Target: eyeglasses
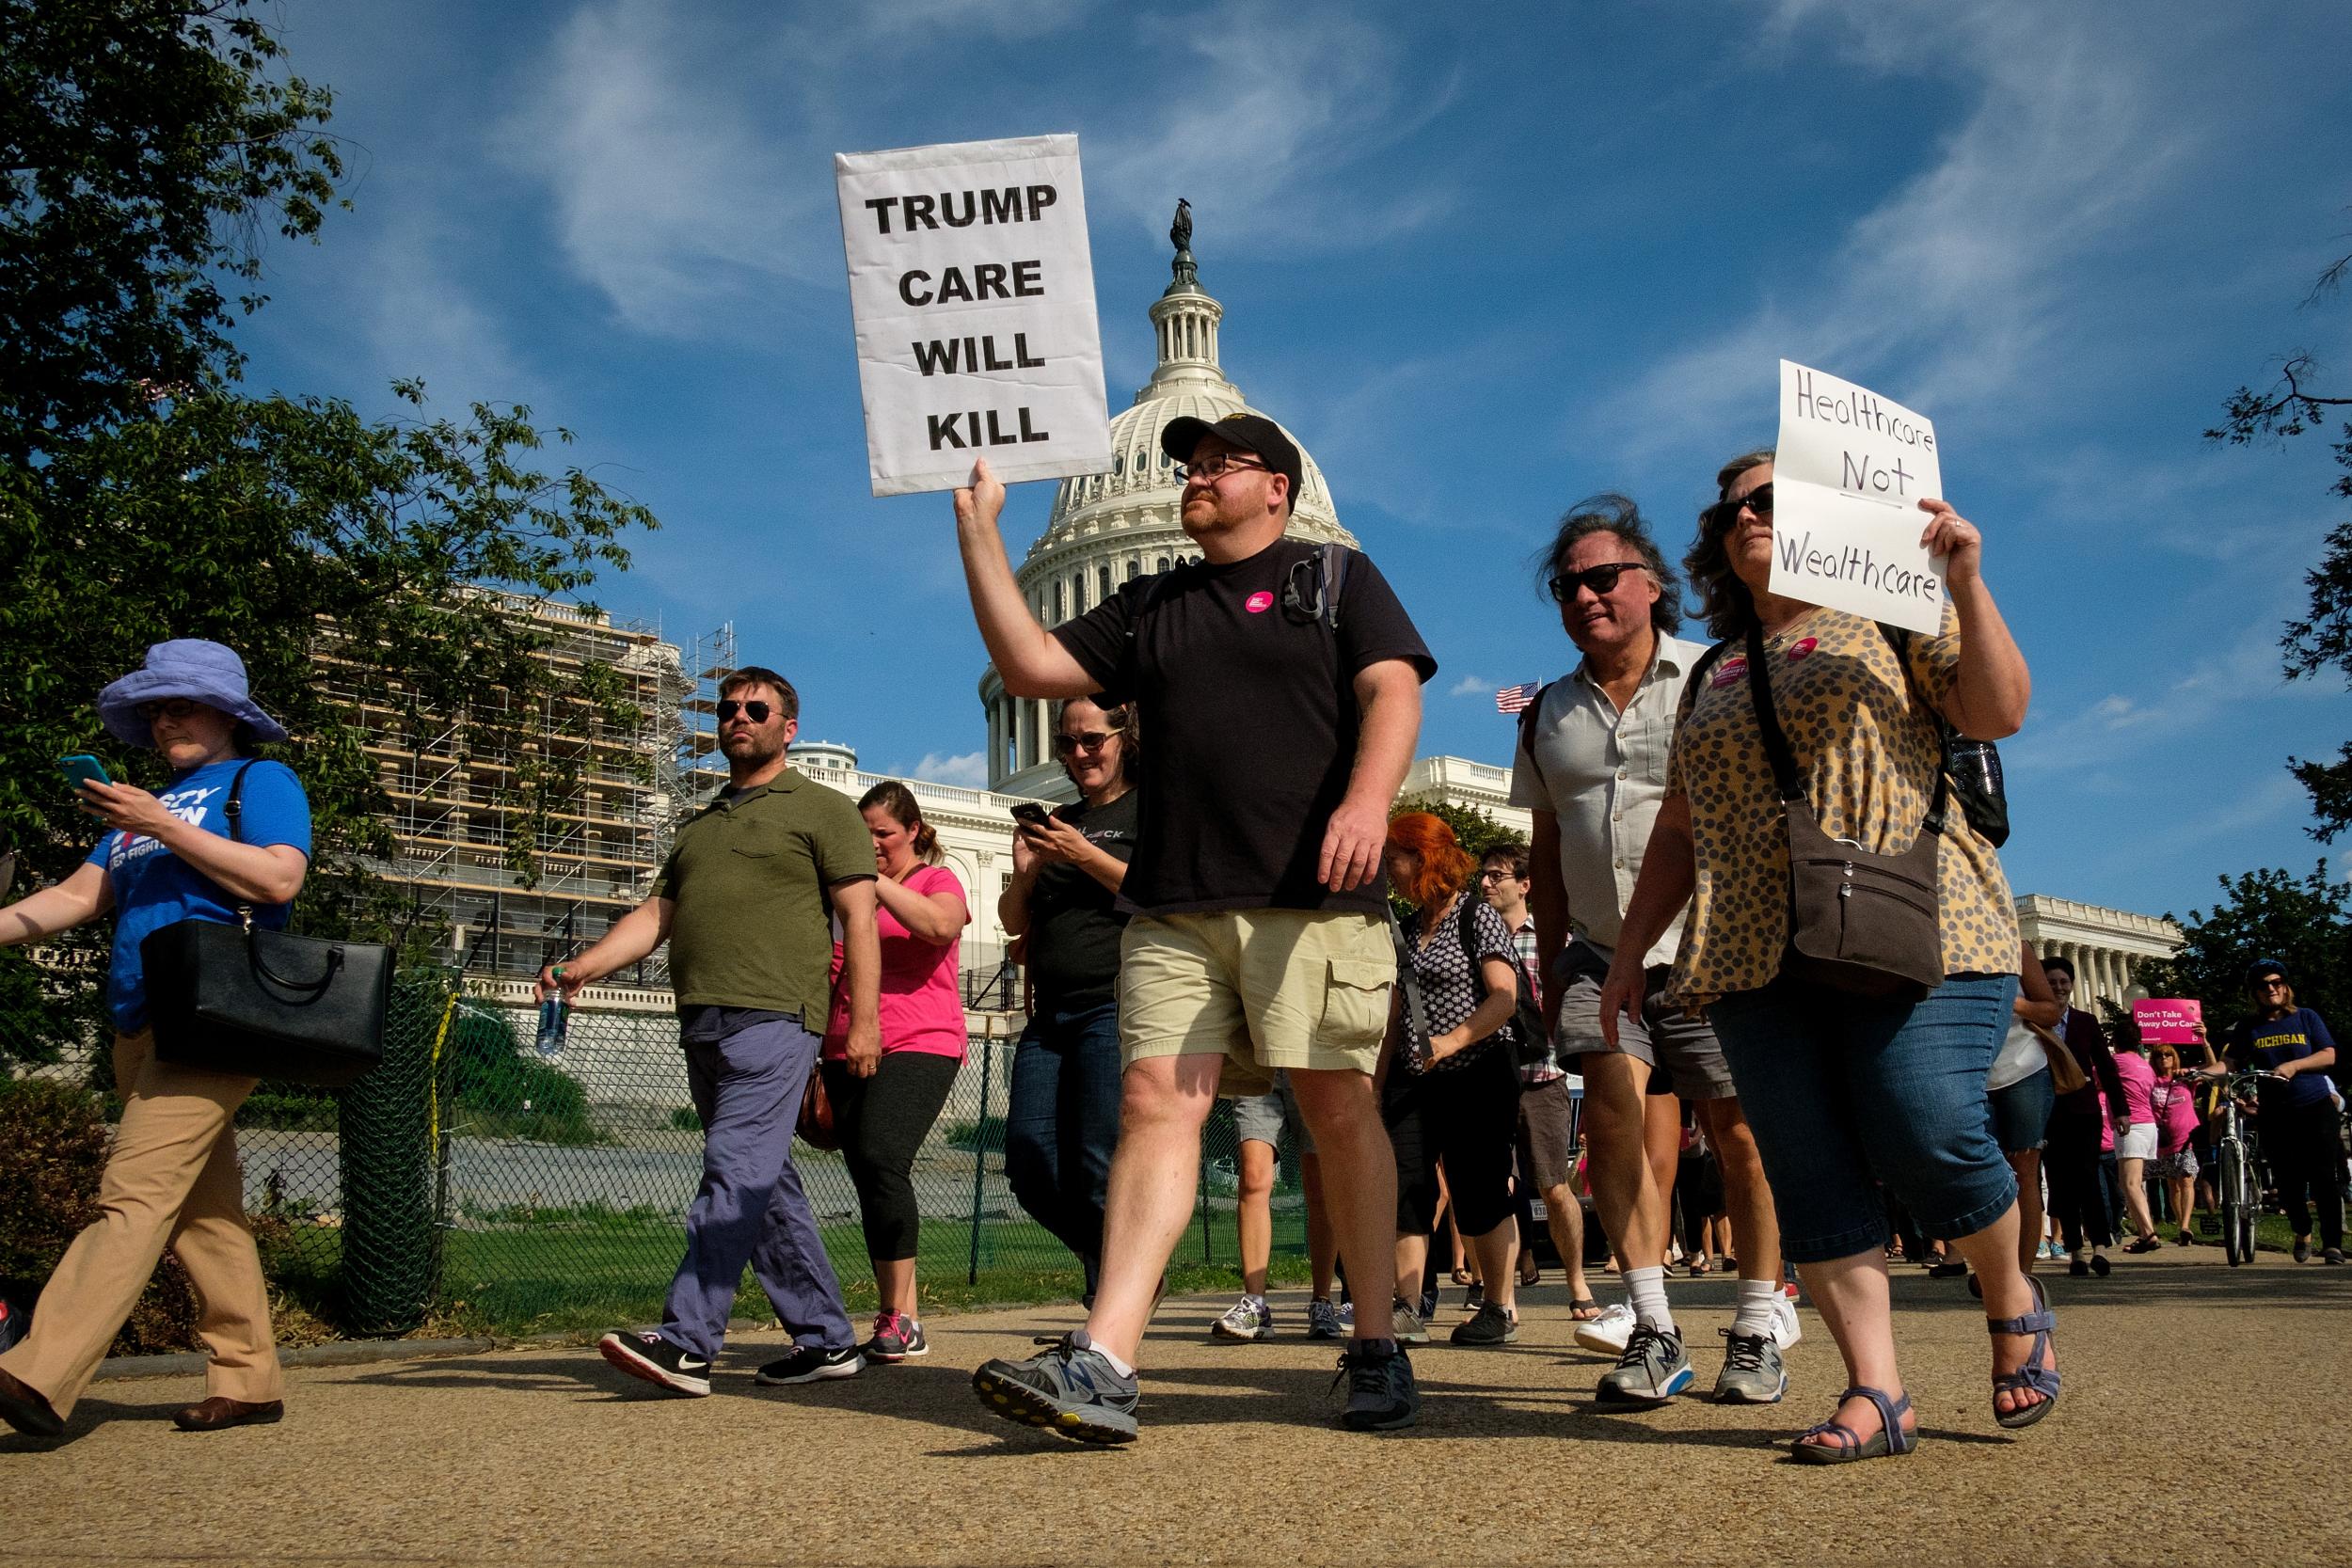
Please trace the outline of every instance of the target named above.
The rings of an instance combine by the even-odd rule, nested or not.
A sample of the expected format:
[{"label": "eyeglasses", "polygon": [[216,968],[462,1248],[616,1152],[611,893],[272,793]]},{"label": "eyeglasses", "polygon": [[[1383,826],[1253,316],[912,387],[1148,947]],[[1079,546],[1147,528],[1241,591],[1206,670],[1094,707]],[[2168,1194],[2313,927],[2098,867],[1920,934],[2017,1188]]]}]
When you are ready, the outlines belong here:
[{"label": "eyeglasses", "polygon": [[763,700],[738,701],[729,699],[718,702],[716,705],[717,717],[722,723],[733,721],[739,713],[748,717],[754,724],[765,724],[774,710],[771,704]]},{"label": "eyeglasses", "polygon": [[2265,977],[2253,982],[2253,989],[2265,990],[2288,990],[2288,982],[2282,978],[2275,977]]},{"label": "eyeglasses", "polygon": [[1716,526],[1727,528],[1737,520],[1740,511],[1743,506],[1760,517],[1769,517],[1773,512],[1773,484],[1768,482],[1743,497],[1724,500],[1713,509]]},{"label": "eyeglasses", "polygon": [[184,720],[207,705],[195,700],[182,697],[141,703],[135,709],[141,719],[151,723],[157,717],[166,717],[175,720]]},{"label": "eyeglasses", "polygon": [[1506,868],[1481,870],[1478,879],[1481,883],[1488,883],[1518,879],[1516,873]]},{"label": "eyeglasses", "polygon": [[1173,476],[1181,485],[1195,478],[1213,483],[1227,472],[1247,470],[1270,471],[1264,463],[1250,460],[1240,454],[1228,452],[1212,454],[1194,463],[1174,465]]},{"label": "eyeglasses", "polygon": [[1606,563],[1577,572],[1564,572],[1551,577],[1548,587],[1555,601],[1565,605],[1572,602],[1579,588],[1588,586],[1597,596],[1604,596],[1613,592],[1625,572],[1646,569],[1646,562],[1635,561]]},{"label": "eyeglasses", "polygon": [[1052,748],[1057,755],[1067,755],[1078,751],[1098,752],[1112,738],[1115,732],[1089,731],[1074,736],[1060,732],[1053,736],[1051,741]]}]

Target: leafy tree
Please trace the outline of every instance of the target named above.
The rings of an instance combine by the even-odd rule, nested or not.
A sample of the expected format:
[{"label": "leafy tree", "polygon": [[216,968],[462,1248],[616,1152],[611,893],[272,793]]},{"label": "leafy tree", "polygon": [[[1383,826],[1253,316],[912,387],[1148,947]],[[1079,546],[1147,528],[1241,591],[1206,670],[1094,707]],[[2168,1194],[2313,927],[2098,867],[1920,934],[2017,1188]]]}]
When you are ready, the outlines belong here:
[{"label": "leafy tree", "polygon": [[[2284,359],[2277,381],[2262,393],[2242,386],[2225,405],[2223,424],[2205,432],[2206,438],[2239,445],[2260,440],[2279,441],[2328,428],[2341,419],[2329,447],[2342,472],[2330,486],[2331,495],[2352,499],[2352,397],[2324,395],[2314,389],[2321,369],[2313,356],[2300,352]],[[2320,675],[2332,665],[2352,688],[2352,520],[2330,531],[2320,564],[2306,574],[2309,599],[2306,614],[2288,624],[2282,640],[2284,672],[2290,680]],[[2326,844],[2352,826],[2352,741],[2347,741],[2334,762],[2290,758],[2290,770],[2310,795],[2316,822],[2309,832]],[[2306,304],[2332,295],[2352,268],[2352,254],[2338,260],[2322,274]]]},{"label": "leafy tree", "polygon": [[2137,975],[2153,995],[2196,998],[2205,1003],[2211,1032],[2217,1043],[2227,1026],[2252,1014],[2243,977],[2249,963],[2264,958],[2287,965],[2299,1001],[2336,1022],[2352,1004],[2352,884],[2329,880],[2324,860],[2300,879],[2280,869],[2267,868],[2218,879],[2223,897],[2209,910],[2192,910],[2181,924],[2186,941],[2172,960],[2140,966]]}]

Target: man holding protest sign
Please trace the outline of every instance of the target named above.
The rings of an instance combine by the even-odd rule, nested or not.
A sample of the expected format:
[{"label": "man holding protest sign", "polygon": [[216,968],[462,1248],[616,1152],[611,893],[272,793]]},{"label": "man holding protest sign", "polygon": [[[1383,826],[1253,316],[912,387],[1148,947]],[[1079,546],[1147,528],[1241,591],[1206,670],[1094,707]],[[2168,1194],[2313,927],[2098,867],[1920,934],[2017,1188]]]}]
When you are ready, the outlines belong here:
[{"label": "man holding protest sign", "polygon": [[[1122,940],[1120,1022],[1124,1068],[1120,1142],[1110,1173],[1102,1279],[1087,1325],[1039,1356],[982,1365],[973,1381],[984,1402],[1008,1418],[1096,1443],[1135,1439],[1136,1360],[1165,1265],[1191,1216],[1202,1128],[1218,1092],[1262,1092],[1283,1069],[1318,1148],[1342,1257],[1354,1280],[1391,1275],[1396,1173],[1375,1087],[1396,972],[1379,864],[1389,812],[1418,739],[1422,686],[1437,666],[1389,586],[1367,560],[1284,537],[1304,468],[1299,451],[1271,419],[1239,411],[1214,423],[1179,418],[1161,436],[1184,486],[1181,523],[1205,559],[1128,583],[1093,610],[1049,632],[1033,617],[1010,570],[996,524],[1006,495],[983,459],[955,499],[959,540],[978,626],[1008,691],[1025,698],[1110,694],[1137,702],[1152,736],[1140,784],[1144,829],[1120,900],[1135,912]],[[1420,1402],[1383,1291],[1357,1302],[1356,1334],[1342,1360],[1350,1380],[1345,1423],[1368,1431],[1409,1426]]]}]

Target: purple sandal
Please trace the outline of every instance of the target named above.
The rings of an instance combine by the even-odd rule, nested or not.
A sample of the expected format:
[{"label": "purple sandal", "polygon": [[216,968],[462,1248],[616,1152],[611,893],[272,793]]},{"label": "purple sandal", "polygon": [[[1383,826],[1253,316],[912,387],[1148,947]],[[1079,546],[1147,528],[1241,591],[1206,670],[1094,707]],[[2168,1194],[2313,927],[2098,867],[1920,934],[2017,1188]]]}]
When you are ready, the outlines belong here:
[{"label": "purple sandal", "polygon": [[2025,1276],[2034,1294],[2038,1309],[2018,1318],[1987,1321],[1991,1335],[2031,1335],[2035,1340],[2028,1356],[2017,1371],[1993,1376],[1995,1400],[2000,1392],[2034,1391],[2044,1397],[2030,1405],[2002,1413],[1995,1404],[1996,1425],[2012,1430],[2032,1425],[2049,1414],[2059,1397],[2060,1373],[2044,1363],[2051,1333],[2056,1325],[2040,1280],[2031,1275]]},{"label": "purple sandal", "polygon": [[[1913,1407],[1907,1394],[1892,1400],[1881,1389],[1866,1386],[1853,1386],[1837,1396],[1839,1404],[1855,1396],[1867,1398],[1880,1412],[1883,1429],[1865,1440],[1834,1418],[1809,1429],[1792,1443],[1792,1453],[1799,1462],[1820,1465],[1843,1464],[1883,1456],[1902,1456],[1915,1449],[1917,1431],[1904,1432],[1899,1418]],[[1809,1441],[1820,1435],[1833,1438],[1831,1445]]]}]

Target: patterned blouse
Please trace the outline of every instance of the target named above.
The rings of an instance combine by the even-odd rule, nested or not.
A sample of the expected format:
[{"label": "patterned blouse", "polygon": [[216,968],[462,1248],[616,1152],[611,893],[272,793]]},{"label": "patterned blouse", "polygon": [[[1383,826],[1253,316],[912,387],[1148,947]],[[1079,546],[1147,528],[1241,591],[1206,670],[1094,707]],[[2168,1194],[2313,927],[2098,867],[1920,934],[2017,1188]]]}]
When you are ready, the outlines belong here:
[{"label": "patterned blouse", "polygon": [[[1431,1035],[1443,1035],[1464,1024],[1488,993],[1483,976],[1472,965],[1460,936],[1459,923],[1467,911],[1474,947],[1482,963],[1490,957],[1517,965],[1518,949],[1499,912],[1475,894],[1459,894],[1450,901],[1433,935],[1424,941],[1418,918],[1405,926],[1406,942]],[[1497,1033],[1433,1064],[1417,1053],[1406,1060],[1410,1072],[1444,1072],[1464,1065],[1509,1036],[1509,1020]]]},{"label": "patterned blouse", "polygon": [[[1914,689],[1940,709],[1956,683],[1960,645],[1956,610],[1947,602],[1938,635],[1908,637],[1909,681],[1884,632],[1867,618],[1816,608],[1764,641],[1773,704],[1822,830],[1882,855],[1910,848],[1931,800],[1942,754],[1940,730],[1915,705]],[[1671,1003],[1696,1009],[1727,993],[1760,988],[1778,974],[1787,946],[1789,889],[1786,829],[1751,701],[1743,644],[1734,643],[1686,688],[1669,768],[1667,794],[1688,797],[1695,848],[1696,880],[1684,937],[1665,995]],[[2011,897],[1995,852],[1968,825],[1956,795],[1948,800],[1938,858],[1941,934],[1945,973],[2003,974],[2016,971],[2020,940]]]}]

